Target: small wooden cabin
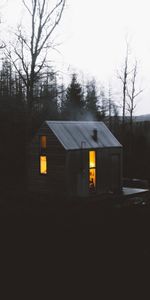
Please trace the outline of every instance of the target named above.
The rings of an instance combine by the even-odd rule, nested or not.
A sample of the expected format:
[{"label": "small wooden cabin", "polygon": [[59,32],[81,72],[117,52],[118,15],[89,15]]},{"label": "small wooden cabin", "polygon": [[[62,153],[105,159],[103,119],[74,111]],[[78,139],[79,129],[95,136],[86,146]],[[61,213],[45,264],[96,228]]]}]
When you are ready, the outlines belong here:
[{"label": "small wooden cabin", "polygon": [[122,146],[106,126],[103,122],[89,121],[45,121],[35,136],[30,147],[29,178],[29,189],[38,192],[47,192],[58,193],[72,197],[76,196],[83,197],[88,197],[94,195],[98,195],[111,192],[116,193],[120,192],[122,188]]}]

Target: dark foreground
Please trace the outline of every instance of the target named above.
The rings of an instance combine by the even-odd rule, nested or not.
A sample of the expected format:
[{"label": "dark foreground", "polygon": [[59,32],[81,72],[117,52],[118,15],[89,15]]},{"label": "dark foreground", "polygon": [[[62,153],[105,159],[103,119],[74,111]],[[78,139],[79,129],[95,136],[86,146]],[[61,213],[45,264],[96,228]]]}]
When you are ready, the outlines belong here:
[{"label": "dark foreground", "polygon": [[[51,295],[51,288],[54,288],[53,283],[56,285],[55,294],[71,293],[69,299],[85,299],[87,293],[91,300],[96,298],[95,292],[99,299],[110,299],[115,297],[116,293],[120,293],[120,299],[130,299],[129,295],[132,289],[133,296],[130,298],[135,300],[135,295],[141,289],[143,300],[143,294],[149,286],[150,252],[150,202],[148,198],[146,203],[139,202],[129,205],[129,199],[126,205],[101,205],[100,201],[95,201],[88,203],[75,203],[71,205],[50,205],[49,201],[42,201],[36,198],[32,199],[25,194],[21,195],[14,192],[8,193],[2,195],[0,204],[1,228],[1,248],[4,252],[1,257],[7,256],[6,262],[13,265],[19,274],[26,273],[26,280],[36,281],[35,290],[36,292],[39,288],[36,280],[40,280],[40,285],[44,280],[44,284],[49,287]],[[42,294],[42,298],[47,299]],[[60,299],[58,296],[54,299]],[[42,289],[42,293],[46,291]]]}]

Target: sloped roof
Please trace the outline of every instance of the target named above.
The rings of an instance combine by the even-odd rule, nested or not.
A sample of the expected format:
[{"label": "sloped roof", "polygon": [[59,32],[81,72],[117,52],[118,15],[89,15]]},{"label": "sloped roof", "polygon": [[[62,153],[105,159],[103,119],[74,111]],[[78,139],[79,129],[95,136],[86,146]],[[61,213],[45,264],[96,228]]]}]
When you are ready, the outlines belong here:
[{"label": "sloped roof", "polygon": [[[53,132],[63,146],[66,150],[85,149],[105,148],[106,147],[122,147],[120,143],[118,141],[103,122],[91,121],[45,121],[48,126]],[[93,136],[93,129],[97,130],[97,141],[94,140],[92,136]]]}]

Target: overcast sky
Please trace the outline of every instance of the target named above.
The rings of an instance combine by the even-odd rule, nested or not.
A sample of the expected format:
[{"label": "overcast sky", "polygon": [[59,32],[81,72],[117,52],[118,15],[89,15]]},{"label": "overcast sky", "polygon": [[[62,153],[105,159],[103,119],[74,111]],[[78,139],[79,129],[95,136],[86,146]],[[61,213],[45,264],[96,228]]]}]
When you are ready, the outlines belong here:
[{"label": "overcast sky", "polygon": [[[117,71],[120,69],[124,59],[125,49],[125,37],[128,35],[131,47],[132,58],[136,58],[139,62],[139,87],[145,90],[139,97],[138,105],[136,111],[136,115],[150,113],[150,20],[149,16],[150,8],[150,0],[105,0],[68,0],[62,20],[57,31],[57,41],[62,43],[58,48],[61,54],[55,53],[54,57],[56,65],[65,72],[65,70],[81,72],[85,73],[85,78],[90,75],[95,77],[97,81],[107,86],[111,81],[114,92],[114,99],[116,93],[119,88],[116,77]],[[3,0],[2,3],[6,3],[1,9],[2,18],[6,29],[9,25],[14,27],[24,15],[21,9],[21,0]]]}]

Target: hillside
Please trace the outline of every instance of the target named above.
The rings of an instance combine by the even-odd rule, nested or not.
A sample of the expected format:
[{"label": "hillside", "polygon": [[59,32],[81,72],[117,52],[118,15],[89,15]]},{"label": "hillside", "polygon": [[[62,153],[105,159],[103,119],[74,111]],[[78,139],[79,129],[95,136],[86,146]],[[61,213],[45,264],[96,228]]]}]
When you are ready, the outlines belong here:
[{"label": "hillside", "polygon": [[135,116],[134,118],[134,121],[139,122],[150,121],[150,114],[146,114],[144,115]]},{"label": "hillside", "polygon": [[[150,114],[145,114],[143,115],[133,116],[133,121],[136,122],[141,122],[150,121]],[[126,121],[129,121],[130,119],[130,117],[128,116],[126,116]],[[122,116],[119,116],[120,122],[122,120]]]}]

